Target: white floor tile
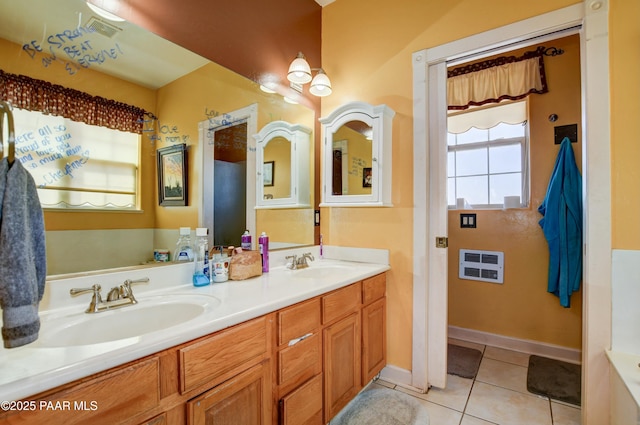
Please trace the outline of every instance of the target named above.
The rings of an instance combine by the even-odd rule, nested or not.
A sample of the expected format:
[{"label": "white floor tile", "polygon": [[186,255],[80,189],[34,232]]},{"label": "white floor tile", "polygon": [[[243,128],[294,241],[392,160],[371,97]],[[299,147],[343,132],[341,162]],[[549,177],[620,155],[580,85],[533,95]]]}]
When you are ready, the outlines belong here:
[{"label": "white floor tile", "polygon": [[489,346],[487,346],[485,350],[484,357],[502,361],[526,367],[528,367],[529,360],[530,354],[506,349]]},{"label": "white floor tile", "polygon": [[460,425],[494,425],[494,423],[493,422],[489,422],[482,419],[476,418],[472,416],[468,415],[464,415]]},{"label": "white floor tile", "polygon": [[502,425],[552,425],[550,402],[538,397],[480,382],[475,382],[465,412],[472,416]]},{"label": "white floor tile", "polygon": [[463,412],[469,396],[473,382],[471,379],[467,379],[452,375],[447,375],[447,387],[444,389],[435,388],[433,387],[425,394],[416,393],[404,388],[397,387],[398,390],[414,396],[458,411]]},{"label": "white floor tile", "polygon": [[462,417],[462,413],[445,407],[440,405],[423,400],[423,402],[427,408],[429,415],[429,425],[459,425]]},{"label": "white floor tile", "polygon": [[526,383],[527,379],[527,368],[517,365],[484,357],[481,362],[476,379],[478,381],[494,385],[528,394]]},{"label": "white floor tile", "polygon": [[553,423],[553,425],[581,425],[581,412],[580,408],[568,406],[567,404],[559,403],[552,401],[551,404]]}]

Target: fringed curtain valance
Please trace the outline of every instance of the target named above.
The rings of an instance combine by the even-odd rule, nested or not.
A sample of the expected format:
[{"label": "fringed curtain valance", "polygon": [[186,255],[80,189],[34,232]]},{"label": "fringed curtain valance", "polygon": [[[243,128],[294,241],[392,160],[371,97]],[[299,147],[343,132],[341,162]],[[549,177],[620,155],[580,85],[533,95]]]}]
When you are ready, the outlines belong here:
[{"label": "fringed curtain valance", "polygon": [[503,100],[517,100],[525,97],[532,93],[542,94],[548,91],[545,74],[543,57],[545,48],[540,46],[537,50],[525,53],[522,57],[502,57],[453,69],[448,72],[447,87],[448,110],[464,110],[472,106],[478,106],[490,103],[497,103]]},{"label": "fringed curtain valance", "polygon": [[34,79],[26,76],[7,73],[0,70],[0,99],[8,101],[17,108],[40,112],[51,115],[62,116],[71,120],[118,130],[140,134],[142,133],[145,111],[138,107],[92,95],[41,80]]}]

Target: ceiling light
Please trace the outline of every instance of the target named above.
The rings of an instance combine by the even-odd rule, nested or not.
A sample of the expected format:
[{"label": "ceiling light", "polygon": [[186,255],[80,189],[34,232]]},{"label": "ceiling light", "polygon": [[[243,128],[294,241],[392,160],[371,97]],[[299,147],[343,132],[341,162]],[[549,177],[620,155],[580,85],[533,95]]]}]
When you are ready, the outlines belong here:
[{"label": "ceiling light", "polygon": [[290,65],[287,77],[289,81],[300,84],[304,84],[310,82],[312,79],[311,71],[310,67],[303,54],[300,51],[297,56]]},{"label": "ceiling light", "polygon": [[112,13],[104,8],[106,6],[111,10],[118,9],[119,3],[113,0],[103,0],[101,3],[102,7],[95,4],[90,1],[92,0],[87,0],[86,3],[89,8],[94,12],[100,16],[108,20],[119,22],[125,21],[126,20]]},{"label": "ceiling light", "polygon": [[297,101],[286,96],[284,96],[284,101],[290,104],[298,104],[298,102]]},{"label": "ceiling light", "polygon": [[268,87],[267,85],[262,84],[261,83],[260,88],[263,92],[271,94],[276,93],[276,91]]},{"label": "ceiling light", "polygon": [[[319,96],[328,96],[332,91],[330,80],[322,68],[311,68],[305,58],[303,53],[300,51],[290,65],[288,72],[287,78],[292,84],[292,86],[305,84],[311,82],[311,85],[309,91],[312,95]],[[312,78],[312,71],[317,71],[316,76]]]},{"label": "ceiling light", "polygon": [[331,87],[331,83],[328,77],[320,67],[317,74],[313,79],[310,86],[309,91],[313,95],[322,97],[330,95],[332,91]]}]

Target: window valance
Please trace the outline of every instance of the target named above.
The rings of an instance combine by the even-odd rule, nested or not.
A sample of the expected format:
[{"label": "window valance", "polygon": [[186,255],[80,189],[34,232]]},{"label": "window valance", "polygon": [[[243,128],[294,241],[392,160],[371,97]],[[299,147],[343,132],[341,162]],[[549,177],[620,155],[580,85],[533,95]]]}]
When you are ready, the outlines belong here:
[{"label": "window valance", "polygon": [[464,110],[472,106],[478,106],[490,103],[497,103],[503,100],[519,100],[533,93],[541,94],[548,92],[543,59],[545,48],[540,47],[534,51],[526,52],[522,57],[506,56],[453,69],[448,72],[447,87],[448,110]]},{"label": "window valance", "polygon": [[61,116],[79,122],[138,134],[142,133],[144,117],[146,113],[143,109],[130,105],[61,86],[46,81],[35,79],[22,75],[7,73],[0,69],[0,99],[8,101],[15,107],[31,111],[37,111],[50,115]]}]

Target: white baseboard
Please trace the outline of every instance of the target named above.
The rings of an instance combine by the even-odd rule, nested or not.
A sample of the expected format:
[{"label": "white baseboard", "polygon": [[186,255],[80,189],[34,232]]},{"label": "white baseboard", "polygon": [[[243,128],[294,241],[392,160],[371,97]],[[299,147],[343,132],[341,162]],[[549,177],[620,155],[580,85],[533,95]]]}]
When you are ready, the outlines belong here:
[{"label": "white baseboard", "polygon": [[581,364],[581,350],[536,341],[520,339],[501,335],[453,326],[448,326],[448,338],[453,338],[515,351],[524,352],[577,364]]},{"label": "white baseboard", "polygon": [[411,385],[412,381],[412,375],[411,371],[404,369],[391,365],[386,365],[380,373],[380,379],[391,383],[411,390],[415,392],[422,393],[426,393],[427,389],[422,389],[415,387]]}]

